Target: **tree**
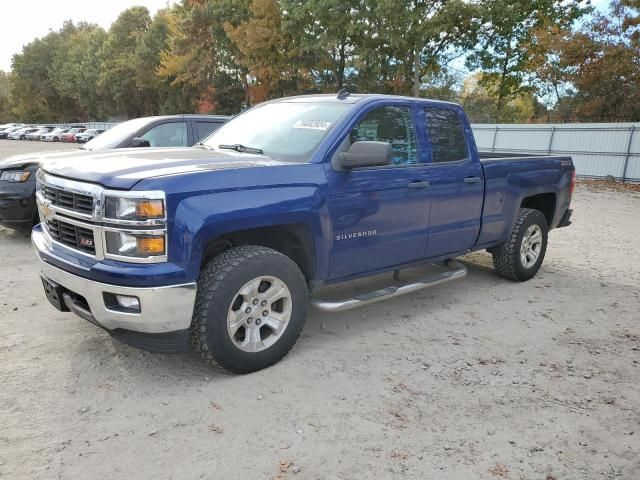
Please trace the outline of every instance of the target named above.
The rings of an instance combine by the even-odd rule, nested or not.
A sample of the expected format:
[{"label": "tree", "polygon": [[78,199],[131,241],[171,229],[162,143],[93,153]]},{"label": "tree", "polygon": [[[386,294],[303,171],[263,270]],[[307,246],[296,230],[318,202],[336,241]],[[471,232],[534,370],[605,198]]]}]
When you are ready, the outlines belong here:
[{"label": "tree", "polygon": [[354,52],[361,42],[359,25],[354,19],[360,18],[363,7],[363,0],[283,0],[283,28],[297,48],[297,57],[292,59],[296,64],[301,65],[309,72],[318,91],[339,91],[348,81],[348,70],[352,63]]},{"label": "tree", "polygon": [[312,85],[308,71],[294,60],[300,55],[300,50],[288,32],[283,29],[284,15],[277,0],[253,0],[250,7],[251,16],[246,20],[235,26],[229,23],[225,23],[225,30],[229,38],[240,53],[237,59],[238,63],[247,68],[248,72],[255,80],[254,101],[259,101],[276,96],[282,96],[296,92],[300,92]]},{"label": "tree", "polygon": [[65,117],[66,121],[73,120],[84,121],[102,118],[106,102],[104,98],[96,87],[100,72],[100,63],[97,57],[107,36],[106,32],[96,25],[80,23],[73,33],[62,39],[53,55],[53,60],[49,73],[52,84],[58,94],[65,98],[72,99],[77,106],[75,118]]},{"label": "tree", "polygon": [[136,84],[138,88],[145,89],[148,93],[149,101],[151,105],[158,113],[169,114],[194,112],[197,104],[197,92],[194,87],[187,85],[172,85],[172,79],[158,75],[161,64],[163,54],[169,47],[172,17],[170,10],[160,10],[154,17],[146,31],[138,38],[135,53]]},{"label": "tree", "polygon": [[418,95],[424,78],[429,78],[442,73],[442,69],[460,50],[473,45],[477,29],[474,19],[477,15],[477,5],[473,2],[467,2],[459,0],[417,0],[401,3],[390,0],[364,0],[364,6],[356,19],[359,30],[360,44],[355,52],[354,68],[359,72],[358,84],[362,90]]},{"label": "tree", "polygon": [[499,91],[497,80],[487,80],[481,72],[466,77],[460,97],[460,102],[473,123],[493,123],[497,122],[512,123],[529,123],[537,116],[539,110],[535,96],[531,91],[522,91],[518,95],[512,96],[504,101],[501,112],[497,111]]},{"label": "tree", "polygon": [[59,120],[73,119],[77,117],[79,109],[77,103],[71,98],[60,94],[56,89],[51,78],[51,73],[55,56],[60,47],[68,38],[76,33],[77,27],[71,22],[65,22],[60,30],[51,32],[43,38],[35,40],[24,47],[22,53],[14,55],[12,63],[12,69],[11,92],[14,104],[13,110],[15,115],[24,121],[31,122],[45,122]]},{"label": "tree", "polygon": [[477,45],[472,54],[467,58],[467,65],[471,70],[479,69],[483,74],[481,82],[496,90],[496,115],[500,118],[508,101],[522,94],[533,91],[532,79],[532,71],[530,59],[535,50],[534,33],[544,29],[568,30],[576,20],[589,11],[579,0],[485,0],[481,5],[482,27]]},{"label": "tree", "polygon": [[596,14],[576,32],[563,32],[557,29],[535,33],[538,55],[532,58],[537,81],[543,91],[555,93],[554,115],[561,121],[636,121],[640,119],[640,40],[639,15],[640,7],[637,0],[613,1],[608,15]]},{"label": "tree", "polygon": [[158,75],[169,80],[172,85],[194,88],[197,93],[196,100],[201,111],[214,111],[220,113],[237,113],[243,106],[249,105],[249,91],[247,81],[247,70],[236,62],[239,52],[227,35],[224,25],[237,25],[249,17],[249,0],[185,0],[171,10],[169,19],[170,35],[167,48],[162,54]]},{"label": "tree", "polygon": [[138,85],[136,51],[140,39],[148,29],[151,21],[148,10],[144,7],[132,7],[121,13],[117,19],[111,26],[100,53],[101,62],[101,70],[97,86],[112,102],[110,113],[123,115],[127,118],[137,117],[157,113],[158,108],[154,101],[154,92],[149,88]]},{"label": "tree", "polygon": [[9,74],[1,70],[0,71],[0,123],[4,123],[10,121],[12,118],[11,111],[11,107],[10,78]]},{"label": "tree", "polygon": [[625,2],[613,1],[608,15],[596,15],[586,31],[578,35],[566,51],[567,59],[575,68],[575,73],[571,79],[577,90],[575,97],[576,107],[576,114],[580,119],[592,121],[640,121],[640,33],[639,20],[640,6],[637,1],[629,0]]}]

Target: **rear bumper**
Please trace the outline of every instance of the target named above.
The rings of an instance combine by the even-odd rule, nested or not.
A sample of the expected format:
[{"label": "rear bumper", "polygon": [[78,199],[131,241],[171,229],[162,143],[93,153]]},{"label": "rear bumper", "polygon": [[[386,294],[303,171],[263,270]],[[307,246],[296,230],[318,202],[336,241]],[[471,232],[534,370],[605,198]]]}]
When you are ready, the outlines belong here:
[{"label": "rear bumper", "polygon": [[571,225],[571,218],[573,211],[572,209],[567,209],[564,214],[559,223],[556,228],[568,227],[567,226]]},{"label": "rear bumper", "polygon": [[[145,350],[161,352],[176,352],[185,350],[188,345],[188,329],[190,325],[195,301],[196,283],[143,288],[139,287],[126,287],[98,282],[76,275],[54,266],[44,261],[41,253],[47,246],[42,232],[35,229],[32,235],[32,241],[40,262],[41,277],[56,288],[54,293],[44,287],[51,302],[51,295],[58,297],[56,302],[62,311],[70,311],[108,331],[114,337],[124,342]],[[124,312],[120,307],[112,305],[115,294],[139,299],[140,309],[138,313]]]}]

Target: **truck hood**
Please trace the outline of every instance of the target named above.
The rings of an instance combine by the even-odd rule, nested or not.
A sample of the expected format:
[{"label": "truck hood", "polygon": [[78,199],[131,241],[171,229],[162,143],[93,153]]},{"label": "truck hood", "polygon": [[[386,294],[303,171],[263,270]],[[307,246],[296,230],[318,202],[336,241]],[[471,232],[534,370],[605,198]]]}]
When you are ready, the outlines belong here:
[{"label": "truck hood", "polygon": [[62,157],[45,163],[42,167],[45,171],[53,175],[99,184],[108,188],[121,189],[130,189],[140,180],[161,176],[182,174],[203,171],[235,169],[287,164],[266,156],[240,153],[232,151],[223,152],[194,147],[186,148],[142,148],[120,149],[102,152],[88,152],[68,158]]}]

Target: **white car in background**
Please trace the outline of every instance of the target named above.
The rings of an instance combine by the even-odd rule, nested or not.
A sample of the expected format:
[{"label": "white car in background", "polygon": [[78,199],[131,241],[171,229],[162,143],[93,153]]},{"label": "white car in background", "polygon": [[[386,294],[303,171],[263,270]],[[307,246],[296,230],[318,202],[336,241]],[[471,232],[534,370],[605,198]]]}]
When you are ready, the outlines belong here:
[{"label": "white car in background", "polygon": [[61,135],[68,132],[70,128],[56,128],[50,132],[43,135],[39,138],[43,141],[50,142],[59,142],[60,140]]},{"label": "white car in background", "polygon": [[26,127],[17,130],[10,133],[7,138],[11,140],[26,140],[26,135],[35,131],[38,130],[38,127]]},{"label": "white car in background", "polygon": [[91,140],[106,131],[103,129],[88,129],[83,132],[78,134],[77,134],[75,138],[77,143],[85,143]]}]

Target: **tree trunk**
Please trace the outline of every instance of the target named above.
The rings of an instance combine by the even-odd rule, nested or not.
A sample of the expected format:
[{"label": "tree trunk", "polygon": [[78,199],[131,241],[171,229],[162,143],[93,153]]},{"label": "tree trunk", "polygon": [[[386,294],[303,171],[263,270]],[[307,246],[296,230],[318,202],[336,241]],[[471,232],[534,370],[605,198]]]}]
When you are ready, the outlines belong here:
[{"label": "tree trunk", "polygon": [[416,45],[414,48],[414,58],[413,87],[412,92],[414,97],[419,97],[420,88],[421,84],[421,74],[420,76],[421,66],[420,55],[419,50]]},{"label": "tree trunk", "polygon": [[344,74],[346,62],[346,39],[343,35],[340,42],[339,51],[338,67],[336,72],[336,76],[337,90],[339,91],[343,88],[344,80]]}]

